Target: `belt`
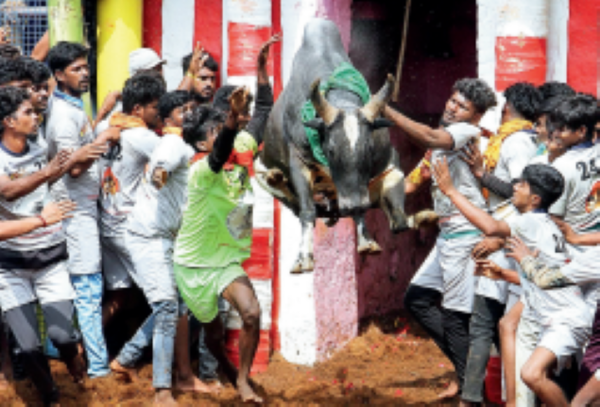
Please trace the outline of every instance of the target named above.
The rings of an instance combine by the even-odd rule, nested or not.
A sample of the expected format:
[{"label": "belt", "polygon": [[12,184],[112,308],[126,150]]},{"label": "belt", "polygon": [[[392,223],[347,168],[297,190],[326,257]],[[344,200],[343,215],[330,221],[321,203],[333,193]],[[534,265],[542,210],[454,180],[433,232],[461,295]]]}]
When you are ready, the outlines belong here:
[{"label": "belt", "polygon": [[477,236],[481,235],[481,231],[477,230],[469,230],[465,231],[445,234],[444,233],[440,234],[440,238],[447,240],[451,240],[463,237],[470,236]]}]

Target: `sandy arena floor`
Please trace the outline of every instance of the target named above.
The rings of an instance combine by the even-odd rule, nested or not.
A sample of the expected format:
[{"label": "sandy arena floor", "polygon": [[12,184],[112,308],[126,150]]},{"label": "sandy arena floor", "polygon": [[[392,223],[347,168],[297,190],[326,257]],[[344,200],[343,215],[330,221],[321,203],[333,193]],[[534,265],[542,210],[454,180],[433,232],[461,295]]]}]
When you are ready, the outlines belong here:
[{"label": "sandy arena floor", "polygon": [[[440,405],[435,396],[447,386],[453,374],[450,363],[435,346],[431,340],[415,334],[412,326],[408,326],[405,319],[399,318],[391,323],[392,333],[385,334],[373,324],[360,337],[356,338],[330,360],[310,368],[287,363],[278,353],[274,354],[267,372],[253,376],[259,391],[269,405],[325,406],[369,404],[378,405]],[[91,380],[82,385],[74,385],[62,363],[52,361],[52,369],[62,393],[61,406],[141,406],[150,404],[153,393],[151,386],[151,365],[143,366],[140,373],[141,383],[125,383],[113,377]],[[192,406],[241,405],[233,388],[229,384],[219,395],[201,395],[177,394],[176,397],[181,406]],[[39,405],[39,400],[29,380],[12,386],[0,395],[0,406],[26,406]]]}]

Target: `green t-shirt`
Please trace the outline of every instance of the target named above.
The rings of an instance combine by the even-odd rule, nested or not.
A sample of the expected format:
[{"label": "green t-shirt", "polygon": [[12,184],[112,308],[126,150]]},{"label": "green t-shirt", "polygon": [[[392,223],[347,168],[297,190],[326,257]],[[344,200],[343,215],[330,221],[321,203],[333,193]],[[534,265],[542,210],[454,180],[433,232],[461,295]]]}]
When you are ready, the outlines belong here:
[{"label": "green t-shirt", "polygon": [[[183,214],[182,224],[176,240],[174,258],[175,263],[191,268],[208,267],[223,267],[236,262],[242,262],[250,256],[252,237],[252,220],[253,194],[247,168],[236,164],[232,170],[222,170],[216,174],[210,169],[207,157],[192,164],[189,170],[187,188],[187,204]],[[242,131],[236,137],[234,144],[235,150],[240,153],[251,151],[256,155],[257,145],[254,139],[249,133]]]}]

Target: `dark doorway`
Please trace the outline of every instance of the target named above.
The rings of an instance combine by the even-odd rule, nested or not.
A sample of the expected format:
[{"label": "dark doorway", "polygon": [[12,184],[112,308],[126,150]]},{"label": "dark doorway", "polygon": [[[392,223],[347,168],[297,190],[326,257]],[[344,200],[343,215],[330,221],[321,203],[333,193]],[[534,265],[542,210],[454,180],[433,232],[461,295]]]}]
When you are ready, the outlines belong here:
[{"label": "dark doorway", "polygon": [[[399,102],[392,105],[413,119],[432,126],[436,126],[455,81],[463,77],[477,77],[476,35],[477,31],[477,9],[475,0],[440,1],[436,0],[412,0],[407,41],[401,80]],[[372,210],[367,216],[367,224],[384,251],[380,256],[366,256],[361,259],[358,278],[359,288],[359,315],[366,317],[396,311],[402,308],[402,296],[410,280],[433,246],[437,231],[408,231],[395,236],[390,233],[387,221],[380,210]],[[388,73],[395,74],[403,31],[405,0],[393,1],[355,0],[352,6],[352,26],[350,50],[350,57],[357,69],[363,73],[373,93],[381,87]],[[396,128],[391,131],[393,146],[398,150],[404,172],[408,174],[422,158],[425,151],[407,140]],[[413,196],[408,198],[406,208],[408,214],[432,207],[429,188],[424,188]]]}]

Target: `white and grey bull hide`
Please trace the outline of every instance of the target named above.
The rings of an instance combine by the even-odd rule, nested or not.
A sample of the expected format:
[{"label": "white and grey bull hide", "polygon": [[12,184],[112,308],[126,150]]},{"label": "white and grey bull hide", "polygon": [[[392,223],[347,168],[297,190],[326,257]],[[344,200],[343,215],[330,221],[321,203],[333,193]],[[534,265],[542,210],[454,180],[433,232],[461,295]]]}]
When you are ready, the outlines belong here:
[{"label": "white and grey bull hide", "polygon": [[[387,120],[381,118],[381,113],[390,96],[394,80],[390,75],[380,91],[365,105],[356,93],[334,88],[323,96],[319,91],[319,81],[326,81],[340,64],[350,61],[343,47],[338,29],[330,20],[316,19],[306,25],[302,44],[295,56],[290,80],[273,107],[265,132],[263,149],[257,168],[264,167],[264,171],[257,170],[257,178],[260,183],[299,217],[302,225],[302,234],[300,251],[292,272],[310,271],[314,268],[313,251],[313,234],[316,217],[325,218],[331,227],[340,217],[352,217],[356,224],[358,239],[358,252],[363,253],[376,253],[382,250],[371,237],[365,225],[364,214],[368,208],[381,207],[389,219],[391,231],[398,232],[406,228],[406,217],[404,211],[404,175],[400,169],[398,154],[390,143]],[[301,118],[301,107],[310,99],[319,117],[306,125],[319,131],[323,151],[330,167],[321,166],[314,158]]]}]

